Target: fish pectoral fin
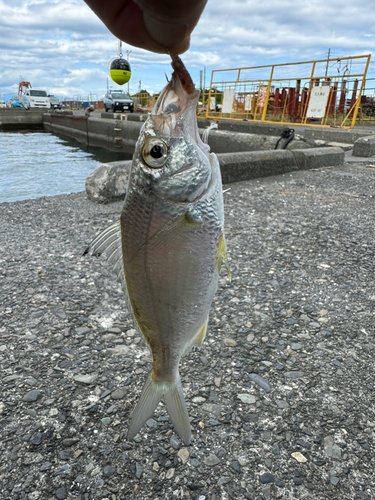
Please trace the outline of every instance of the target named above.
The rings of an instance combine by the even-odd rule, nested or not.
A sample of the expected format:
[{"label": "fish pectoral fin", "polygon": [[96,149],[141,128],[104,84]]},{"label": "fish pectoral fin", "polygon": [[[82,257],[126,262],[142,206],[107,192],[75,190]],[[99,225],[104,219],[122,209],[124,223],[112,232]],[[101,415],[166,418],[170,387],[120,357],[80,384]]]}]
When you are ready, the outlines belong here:
[{"label": "fish pectoral fin", "polygon": [[122,252],[121,230],[120,221],[118,221],[108,227],[98,235],[94,239],[84,251],[83,255],[92,255],[98,257],[102,255],[112,264],[114,270],[125,294],[127,295],[125,277],[123,265]]},{"label": "fish pectoral fin", "polygon": [[231,275],[229,267],[228,256],[227,258],[225,239],[224,234],[222,234],[219,241],[218,258],[218,269],[220,273],[222,262],[224,260],[228,278],[229,282],[231,279]]},{"label": "fish pectoral fin", "polygon": [[137,251],[132,259],[136,259],[147,247],[147,251],[149,252],[158,248],[171,246],[186,234],[192,230],[200,226],[203,222],[198,216],[191,212],[188,211],[175,217],[152,235]]}]

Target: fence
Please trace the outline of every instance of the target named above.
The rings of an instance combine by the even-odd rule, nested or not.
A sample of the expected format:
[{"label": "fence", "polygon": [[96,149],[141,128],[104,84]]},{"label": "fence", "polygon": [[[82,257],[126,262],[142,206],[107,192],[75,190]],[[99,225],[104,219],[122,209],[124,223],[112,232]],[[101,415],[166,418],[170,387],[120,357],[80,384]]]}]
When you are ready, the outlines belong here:
[{"label": "fence", "polygon": [[297,124],[309,126],[338,126],[344,128],[353,128],[359,108],[363,117],[364,109],[360,108],[361,100],[365,86],[366,77],[371,55],[351,57],[254,67],[212,71],[211,82],[207,102],[199,116],[213,120],[245,120],[270,123]]}]

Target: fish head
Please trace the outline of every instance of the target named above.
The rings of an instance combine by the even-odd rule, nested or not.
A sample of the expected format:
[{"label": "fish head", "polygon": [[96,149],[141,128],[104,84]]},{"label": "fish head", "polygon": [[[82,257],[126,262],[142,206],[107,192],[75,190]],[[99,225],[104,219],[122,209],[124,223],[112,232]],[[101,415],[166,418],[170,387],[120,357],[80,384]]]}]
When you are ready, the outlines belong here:
[{"label": "fish head", "polygon": [[138,140],[133,158],[132,174],[138,187],[147,192],[151,192],[158,197],[178,202],[190,202],[200,197],[208,188],[211,178],[210,147],[202,142],[199,135],[196,114],[198,100],[200,92],[190,88],[191,92],[186,92],[183,87],[178,73],[174,71],[171,79],[161,93],[151,113],[143,126]]}]

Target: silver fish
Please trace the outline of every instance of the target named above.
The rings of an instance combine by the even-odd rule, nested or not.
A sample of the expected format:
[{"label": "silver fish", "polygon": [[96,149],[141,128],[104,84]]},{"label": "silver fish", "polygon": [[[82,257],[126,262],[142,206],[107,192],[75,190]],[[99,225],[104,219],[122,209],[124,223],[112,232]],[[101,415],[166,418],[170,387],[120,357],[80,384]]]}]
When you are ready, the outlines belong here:
[{"label": "silver fish", "polygon": [[179,360],[195,345],[201,345],[206,333],[209,310],[217,287],[221,263],[224,258],[229,273],[225,251],[222,185],[218,159],[201,140],[198,132],[196,111],[199,94],[181,60],[175,56],[172,60],[173,73],[171,80],[162,91],[155,106],[142,128],[134,153],[127,192],[120,220],[101,233],[84,252],[99,256],[103,252],[114,267],[136,324],[151,350],[153,358],[152,370],[147,379],[139,400],[132,414],[127,439],[132,439],[151,416],[163,396],[167,410],[176,430],[186,445],[191,439],[190,423],[179,374]]}]

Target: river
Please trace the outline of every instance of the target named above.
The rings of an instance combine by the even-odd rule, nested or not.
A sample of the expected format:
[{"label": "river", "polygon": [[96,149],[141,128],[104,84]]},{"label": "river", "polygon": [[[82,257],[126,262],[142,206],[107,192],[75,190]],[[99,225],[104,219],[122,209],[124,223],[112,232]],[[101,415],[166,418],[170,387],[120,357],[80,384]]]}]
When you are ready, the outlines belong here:
[{"label": "river", "polygon": [[44,132],[24,132],[0,132],[0,202],[10,202],[41,197],[84,191],[86,178],[99,164],[104,163],[131,159],[131,154],[108,151],[102,148],[88,147],[73,139],[60,137]]}]

